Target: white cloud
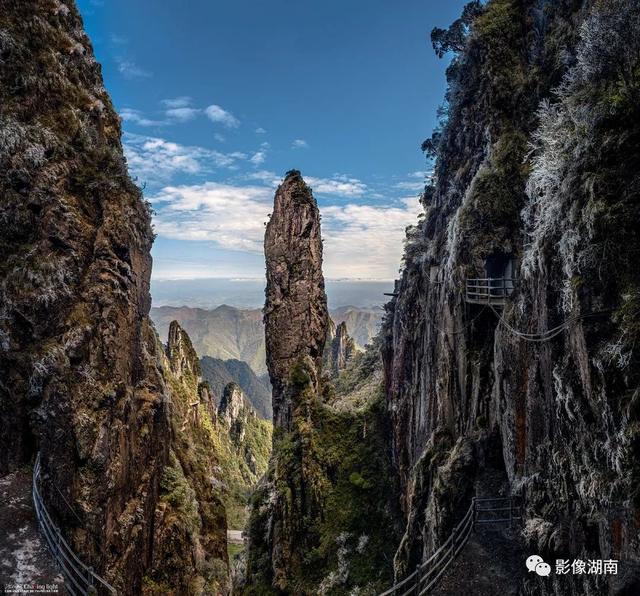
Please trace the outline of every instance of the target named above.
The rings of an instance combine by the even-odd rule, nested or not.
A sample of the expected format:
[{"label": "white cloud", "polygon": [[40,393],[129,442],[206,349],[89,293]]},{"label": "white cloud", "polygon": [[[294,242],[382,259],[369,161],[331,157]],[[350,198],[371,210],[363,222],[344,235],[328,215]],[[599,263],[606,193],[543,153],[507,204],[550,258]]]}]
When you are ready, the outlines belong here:
[{"label": "white cloud", "polygon": [[130,122],[144,127],[155,126],[162,126],[167,124],[166,121],[150,119],[144,116],[144,114],[138,110],[129,108],[123,108],[120,112],[120,116],[124,122]]},{"label": "white cloud", "polygon": [[149,71],[145,70],[137,65],[133,61],[121,58],[117,58],[118,65],[118,69],[121,74],[127,79],[144,78],[149,78],[153,75]]},{"label": "white cloud", "polygon": [[213,241],[223,248],[259,253],[262,249],[265,222],[272,207],[273,189],[262,186],[237,186],[212,182],[199,185],[167,187],[150,199],[158,213],[154,219],[154,227],[158,234],[169,238],[194,241]]},{"label": "white cloud", "polygon": [[128,39],[124,37],[114,33],[112,33],[110,37],[111,41],[114,45],[122,46],[128,44]]},{"label": "white cloud", "polygon": [[172,120],[180,122],[186,122],[194,119],[200,112],[200,110],[196,108],[186,107],[170,108],[165,112],[166,116]]},{"label": "white cloud", "polygon": [[261,150],[253,154],[253,155],[249,160],[250,162],[256,166],[261,165],[265,160],[266,156],[265,152]]},{"label": "white cloud", "polygon": [[124,148],[130,170],[133,174],[145,179],[165,180],[178,173],[193,174],[205,173],[217,168],[233,168],[238,160],[245,159],[246,155],[238,152],[230,154],[195,146],[186,146],[159,138],[129,133],[124,134]]},{"label": "white cloud", "polygon": [[263,128],[262,127],[258,127],[255,131],[256,134],[266,134],[267,131]]},{"label": "white cloud", "polygon": [[345,176],[336,176],[332,178],[323,178],[309,177],[305,176],[304,178],[308,185],[312,187],[314,194],[321,195],[335,195],[347,197],[359,197],[365,194],[367,190],[367,185],[358,179],[354,178],[349,178]]},{"label": "white cloud", "polygon": [[265,170],[260,170],[248,174],[246,179],[253,180],[259,180],[273,188],[277,187],[282,181],[281,177],[273,172]]},{"label": "white cloud", "polygon": [[413,191],[417,192],[422,191],[425,185],[424,182],[418,181],[404,181],[406,182],[401,182],[394,185],[394,187],[403,190]]},{"label": "white cloud", "polygon": [[292,149],[301,149],[308,148],[309,146],[306,140],[302,139],[295,139],[292,144]]},{"label": "white cloud", "polygon": [[323,217],[323,236],[325,240],[324,261],[324,275],[329,278],[367,278],[392,279],[396,277],[400,265],[406,226],[415,224],[417,216],[422,210],[416,198],[408,198],[402,200],[398,206],[382,207],[367,205],[350,204],[343,206],[329,206],[321,209]]},{"label": "white cloud", "polygon": [[[154,224],[157,233],[168,238],[192,241],[212,241],[222,248],[258,254],[262,251],[265,220],[272,209],[274,188],[280,181],[271,171],[257,171],[250,176],[269,185],[237,185],[208,182],[203,184],[166,187],[151,199],[156,213]],[[376,206],[353,203],[338,205],[321,206],[324,247],[324,272],[326,278],[367,278],[392,279],[396,277],[400,265],[406,226],[414,224],[422,209],[414,197],[402,199],[390,206]]]},{"label": "white cloud", "polygon": [[161,101],[162,105],[169,109],[178,108],[182,108],[190,106],[192,101],[190,97],[186,96],[181,96],[175,98],[165,99]]},{"label": "white cloud", "polygon": [[225,142],[226,140],[226,138],[221,134],[217,133],[215,134],[214,135],[214,139],[218,141],[219,142]]},{"label": "white cloud", "polygon": [[220,123],[229,128],[234,128],[239,126],[240,122],[235,116],[218,105],[212,104],[205,109],[206,116],[213,122]]}]

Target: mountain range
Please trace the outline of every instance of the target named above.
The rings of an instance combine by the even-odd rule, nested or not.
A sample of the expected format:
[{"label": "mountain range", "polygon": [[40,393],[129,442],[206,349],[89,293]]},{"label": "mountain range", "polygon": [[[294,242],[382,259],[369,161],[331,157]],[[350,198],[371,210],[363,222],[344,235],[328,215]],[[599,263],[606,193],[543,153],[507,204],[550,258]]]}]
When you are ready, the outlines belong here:
[{"label": "mountain range", "polygon": [[[165,338],[171,321],[177,320],[190,336],[196,350],[200,355],[222,360],[239,360],[247,363],[259,377],[266,373],[264,328],[261,309],[240,309],[232,306],[223,305],[211,310],[184,306],[179,307],[167,306],[155,307],[151,309],[150,315],[160,336]],[[330,311],[331,317],[337,325],[344,321],[349,335],[354,339],[358,347],[363,348],[376,334],[381,322],[383,311],[379,308],[365,308],[350,306],[344,306]],[[238,378],[234,378],[250,398],[251,394]],[[259,407],[252,401],[259,411]]]}]

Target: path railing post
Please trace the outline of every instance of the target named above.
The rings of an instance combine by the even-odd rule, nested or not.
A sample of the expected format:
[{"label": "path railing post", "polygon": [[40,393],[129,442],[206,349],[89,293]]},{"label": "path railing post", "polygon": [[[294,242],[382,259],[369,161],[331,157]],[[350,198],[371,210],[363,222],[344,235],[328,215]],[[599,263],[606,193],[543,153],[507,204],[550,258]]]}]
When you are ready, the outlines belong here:
[{"label": "path railing post", "polygon": [[510,496],[509,501],[509,527],[511,530],[512,526],[513,519],[512,508],[512,499]]},{"label": "path railing post", "polygon": [[475,533],[476,527],[477,511],[476,502],[476,498],[475,495],[472,499],[472,531],[474,531]]}]

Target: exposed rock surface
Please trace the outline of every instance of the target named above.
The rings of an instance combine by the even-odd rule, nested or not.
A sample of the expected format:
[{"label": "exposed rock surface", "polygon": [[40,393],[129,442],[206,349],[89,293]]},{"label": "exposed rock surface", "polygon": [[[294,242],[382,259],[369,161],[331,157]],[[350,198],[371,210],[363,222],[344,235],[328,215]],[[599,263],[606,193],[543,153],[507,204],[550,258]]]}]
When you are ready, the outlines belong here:
[{"label": "exposed rock surface", "polygon": [[[0,470],[4,473],[32,460],[37,450],[41,451],[44,499],[78,555],[124,594],[140,594],[145,573],[164,565],[166,585],[180,593],[193,589],[187,583],[202,576],[202,566],[194,564],[193,541],[182,551],[164,551],[155,538],[167,528],[157,516],[162,483],[174,448],[174,397],[162,350],[148,317],[152,234],[148,207],[127,172],[120,141],[120,121],[103,86],[101,73],[73,0],[36,0],[29,2],[3,0],[0,4],[0,284]],[[224,584],[226,571],[224,508],[208,519],[201,536],[208,550],[206,559],[219,561],[218,577]],[[182,468],[188,478],[194,470]]]},{"label": "exposed rock surface", "polygon": [[[240,387],[234,383],[230,383],[224,390],[220,404],[218,408],[218,413],[221,423],[230,428],[238,422],[245,410],[249,411],[244,395]],[[256,412],[251,412],[254,416]]]},{"label": "exposed rock surface", "polygon": [[[392,550],[396,533],[394,501],[389,462],[384,436],[381,378],[357,407],[335,410],[328,404],[336,396],[320,370],[329,325],[321,266],[322,249],[318,211],[311,193],[298,172],[289,172],[275,196],[275,209],[266,231],[267,284],[265,314],[267,358],[273,389],[274,423],[274,446],[268,472],[253,498],[249,525],[245,582],[238,581],[238,591],[248,595],[276,593],[308,595],[323,594],[375,593],[390,582]],[[353,374],[346,390],[367,385],[360,372],[369,373],[369,362],[379,362],[376,353]],[[341,325],[335,359],[345,359],[353,344],[346,340],[345,325]],[[346,404],[349,398],[344,394],[341,403]]]},{"label": "exposed rock surface", "polygon": [[182,328],[177,321],[172,321],[169,328],[166,352],[170,367],[172,373],[178,377],[190,375],[199,378],[201,375],[200,364],[195,350],[188,335]]},{"label": "exposed rock surface", "polygon": [[239,458],[243,461],[248,470],[243,474],[248,490],[252,489],[265,472],[271,445],[271,423],[258,418],[257,414],[248,402],[241,388],[235,383],[229,383],[224,391],[218,410],[218,423],[227,435]]},{"label": "exposed rock surface", "polygon": [[266,229],[264,245],[267,268],[266,302],[264,312],[267,364],[273,391],[273,418],[275,426],[290,430],[292,422],[292,411],[295,406],[285,391],[290,379],[293,365],[309,357],[313,367],[320,367],[329,321],[322,269],[322,246],[319,211],[310,189],[305,183],[298,171],[289,171],[276,192],[273,212]]},{"label": "exposed rock surface", "polygon": [[[393,428],[393,457],[402,487],[407,530],[395,559],[399,577],[441,545],[468,505],[488,466],[502,468],[507,490],[524,496],[525,508],[524,534],[529,548],[547,559],[621,559],[622,581],[590,575],[550,577],[548,582],[527,582],[523,588],[526,594],[588,594],[631,593],[638,590],[638,386],[637,323],[640,282],[632,257],[638,250],[637,222],[639,181],[638,74],[640,6],[635,2],[558,2],[493,0],[483,6],[472,2],[455,28],[435,33],[435,49],[457,52],[449,71],[448,119],[424,147],[437,156],[434,182],[422,195],[427,216],[408,233],[404,270],[383,329],[387,400]],[[517,280],[514,293],[494,309],[465,303],[465,279],[485,277],[494,257],[513,259]]]},{"label": "exposed rock surface", "polygon": [[354,340],[348,335],[346,323],[343,321],[336,327],[332,321],[327,338],[327,344],[324,355],[324,370],[331,375],[336,376],[344,369],[356,353],[356,348]]},{"label": "exposed rock surface", "polygon": [[171,325],[165,351],[160,363],[171,394],[171,408],[172,440],[169,446],[169,460],[163,471],[160,483],[159,501],[156,507],[153,546],[155,553],[153,565],[145,577],[145,587],[150,593],[167,592],[203,594],[228,592],[226,537],[227,524],[225,507],[226,495],[223,486],[225,478],[220,464],[226,454],[217,432],[215,405],[206,382],[202,381],[198,356],[187,333],[174,321]]},{"label": "exposed rock surface", "polygon": [[383,312],[380,307],[370,308],[349,306],[330,309],[330,315],[332,319],[337,325],[343,322],[346,323],[348,333],[354,340],[357,347],[363,349],[377,336],[382,322]]},{"label": "exposed rock surface", "polygon": [[[224,590],[227,586],[220,581],[224,548],[225,508],[229,527],[243,527],[246,520],[248,499],[256,484],[266,470],[271,447],[271,423],[259,418],[236,383],[231,383],[224,390],[220,405],[216,406],[207,382],[202,380],[199,358],[187,333],[175,321],[171,323],[166,349],[167,358],[163,366],[169,369],[168,376],[173,396],[174,407],[172,419],[176,439],[172,445],[170,467],[163,477],[161,499],[164,503],[161,509],[162,516],[173,524],[173,532],[164,532],[167,556],[174,557],[178,547],[192,554],[195,570],[211,570]],[[215,586],[201,581],[207,579],[204,572],[201,580],[195,581],[190,577],[189,590],[214,590]],[[166,585],[165,565],[156,568],[153,579],[161,585]]]}]

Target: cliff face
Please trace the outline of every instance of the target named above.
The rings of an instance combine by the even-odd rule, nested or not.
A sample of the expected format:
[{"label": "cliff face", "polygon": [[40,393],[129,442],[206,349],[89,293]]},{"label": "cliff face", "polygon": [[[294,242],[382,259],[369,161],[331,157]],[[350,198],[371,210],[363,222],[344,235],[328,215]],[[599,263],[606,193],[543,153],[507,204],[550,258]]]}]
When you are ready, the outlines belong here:
[{"label": "cliff face", "polygon": [[168,457],[169,424],[164,382],[156,366],[155,336],[148,319],[151,233],[149,213],[138,190],[129,179],[120,144],[120,123],[103,86],[100,70],[74,4],[44,1],[34,2],[3,2],[0,18],[0,188],[2,299],[0,366],[0,401],[4,413],[0,418],[0,467],[5,470],[29,461],[38,448],[42,454],[46,497],[80,553],[108,578],[127,577],[133,586],[139,585],[144,568],[150,564],[152,523],[161,470]]},{"label": "cliff face", "polygon": [[244,393],[236,383],[229,383],[224,390],[218,410],[218,424],[227,437],[236,453],[241,467],[241,472],[245,485],[245,496],[244,505],[248,502],[249,495],[266,470],[271,447],[271,424],[258,418],[256,411],[250,406]]},{"label": "cliff face", "polygon": [[[174,401],[167,364],[148,317],[152,234],[148,209],[139,190],[129,178],[120,143],[120,121],[103,86],[102,76],[73,1],[41,0],[30,2],[3,0],[0,12],[0,283],[0,471],[5,472],[29,462],[39,450],[42,456],[44,499],[79,556],[125,594],[140,593],[143,576],[163,560],[155,538],[164,526],[156,517],[167,467],[171,467]],[[184,590],[183,578],[198,576],[190,552],[173,553],[165,575],[171,589]],[[226,575],[224,539],[210,550],[210,556],[221,558],[220,576]],[[224,510],[205,527],[218,524],[224,533]]]},{"label": "cliff face", "polygon": [[[402,486],[406,533],[396,556],[396,571],[400,576],[442,543],[474,494],[512,493],[523,496],[525,536],[531,548],[546,558],[612,558],[626,561],[626,586],[632,586],[640,548],[637,537],[638,359],[634,344],[637,328],[639,277],[632,258],[639,246],[634,224],[638,216],[638,61],[640,8],[636,2],[561,2],[493,0],[484,7],[471,2],[457,28],[434,33],[434,48],[457,53],[448,71],[447,119],[423,147],[436,157],[434,182],[424,190],[425,217],[409,232],[403,272],[383,328],[386,395],[393,428],[393,458]],[[619,588],[596,576],[554,577],[545,583],[526,580],[525,593],[604,593]],[[466,300],[465,285],[468,278],[517,278],[502,303],[474,304]]]},{"label": "cliff face", "polygon": [[209,593],[225,592],[228,588],[224,571],[226,563],[226,528],[243,528],[246,521],[249,496],[266,470],[271,447],[271,424],[258,417],[238,385],[232,382],[224,389],[219,407],[215,403],[207,382],[202,380],[199,358],[188,335],[175,320],[170,327],[163,367],[168,378],[172,394],[172,422],[174,437],[171,447],[169,467],[165,469],[161,486],[161,504],[156,513],[160,528],[155,543],[156,550],[163,549],[164,555],[156,557],[158,563],[150,577],[159,589],[172,587],[172,573],[168,561],[177,563],[184,558],[192,563],[193,571],[183,579],[184,590]]},{"label": "cliff face", "polygon": [[189,376],[200,378],[201,374],[200,365],[197,354],[188,335],[181,327],[177,321],[172,321],[169,328],[166,352],[170,367],[172,373],[178,377]]},{"label": "cliff face", "polygon": [[266,300],[264,312],[267,364],[272,385],[273,413],[274,426],[290,430],[292,421],[292,411],[295,406],[285,391],[294,364],[309,356],[312,367],[320,367],[329,321],[322,269],[322,247],[319,212],[311,191],[297,171],[290,171],[276,191],[273,213],[267,226],[264,243],[267,266]]}]

